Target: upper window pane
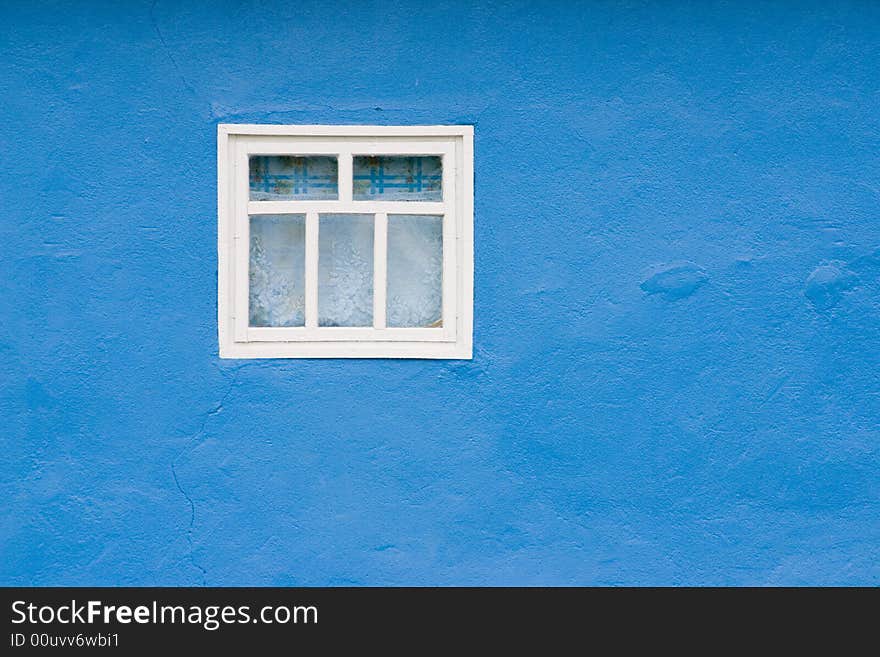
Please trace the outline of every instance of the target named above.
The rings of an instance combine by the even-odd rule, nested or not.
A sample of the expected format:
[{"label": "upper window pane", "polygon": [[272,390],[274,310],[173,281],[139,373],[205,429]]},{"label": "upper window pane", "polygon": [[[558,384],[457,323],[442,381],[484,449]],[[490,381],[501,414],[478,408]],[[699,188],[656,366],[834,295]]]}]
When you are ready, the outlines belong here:
[{"label": "upper window pane", "polygon": [[338,198],[338,167],[337,158],[332,156],[251,156],[249,165],[250,199],[258,201],[273,200],[325,200]]},{"label": "upper window pane", "polygon": [[442,201],[442,159],[438,156],[354,156],[353,161],[353,199],[358,200],[419,201]]}]

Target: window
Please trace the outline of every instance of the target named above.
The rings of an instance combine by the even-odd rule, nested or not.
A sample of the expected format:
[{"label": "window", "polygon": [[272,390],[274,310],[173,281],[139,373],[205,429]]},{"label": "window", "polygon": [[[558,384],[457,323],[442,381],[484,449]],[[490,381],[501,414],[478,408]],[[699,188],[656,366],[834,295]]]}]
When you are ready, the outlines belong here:
[{"label": "window", "polygon": [[229,358],[471,358],[473,314],[473,131],[471,126],[302,126],[222,124],[218,128],[218,306],[220,357]]}]

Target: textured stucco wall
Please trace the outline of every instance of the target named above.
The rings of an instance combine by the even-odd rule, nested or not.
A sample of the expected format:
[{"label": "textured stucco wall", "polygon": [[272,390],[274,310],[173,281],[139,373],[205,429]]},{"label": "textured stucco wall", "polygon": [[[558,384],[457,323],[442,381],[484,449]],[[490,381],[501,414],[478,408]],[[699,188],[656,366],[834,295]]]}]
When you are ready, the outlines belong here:
[{"label": "textured stucco wall", "polygon": [[[0,186],[1,352],[0,584],[824,584],[880,582],[880,112],[880,5],[873,2],[410,2],[9,2],[0,7]],[[220,361],[216,336],[216,129],[218,122],[345,123],[473,123],[476,127],[476,327],[474,361]]]}]

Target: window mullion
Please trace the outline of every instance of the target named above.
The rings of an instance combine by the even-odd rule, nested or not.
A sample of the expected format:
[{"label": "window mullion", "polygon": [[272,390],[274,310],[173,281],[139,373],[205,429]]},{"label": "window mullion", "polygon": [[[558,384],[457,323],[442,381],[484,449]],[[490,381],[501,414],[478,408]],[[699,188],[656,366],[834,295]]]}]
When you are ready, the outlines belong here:
[{"label": "window mullion", "polygon": [[352,201],[353,195],[353,156],[351,151],[343,151],[338,154],[338,189],[339,201],[343,203],[348,203]]},{"label": "window mullion", "polygon": [[315,329],[318,325],[318,267],[319,245],[319,220],[317,211],[306,212],[305,242],[305,328]]},{"label": "window mullion", "polygon": [[386,329],[386,296],[387,286],[386,282],[387,272],[387,213],[379,212],[375,214],[374,229],[374,270],[373,293],[373,320],[375,329]]}]

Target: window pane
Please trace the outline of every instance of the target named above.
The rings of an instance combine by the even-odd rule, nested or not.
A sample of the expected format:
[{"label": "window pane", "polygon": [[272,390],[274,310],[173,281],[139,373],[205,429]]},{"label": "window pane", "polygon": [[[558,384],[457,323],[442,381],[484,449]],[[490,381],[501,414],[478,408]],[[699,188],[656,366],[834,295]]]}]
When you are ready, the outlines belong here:
[{"label": "window pane", "polygon": [[392,327],[442,327],[442,216],[388,215],[387,270],[387,326]]},{"label": "window pane", "polygon": [[319,156],[296,157],[292,156],[252,156],[250,160],[250,200],[309,200],[336,199],[338,195],[338,166],[337,157]]},{"label": "window pane", "polygon": [[421,156],[415,157],[393,156],[355,156],[353,160],[353,196],[355,200],[369,200],[442,201],[442,159],[438,156]]},{"label": "window pane", "polygon": [[250,326],[304,326],[305,215],[259,215],[250,217],[249,315]]},{"label": "window pane", "polygon": [[373,265],[374,215],[352,214],[322,214],[319,220],[318,301],[318,326],[371,326],[373,319]]}]

